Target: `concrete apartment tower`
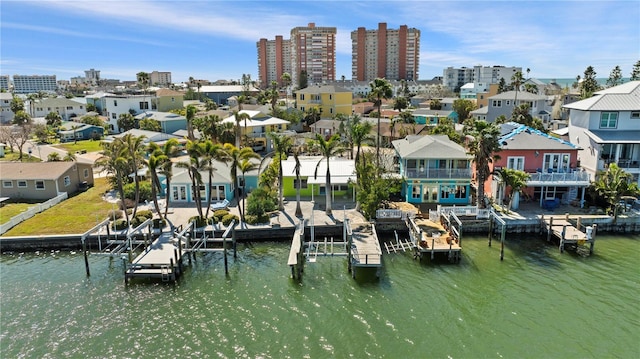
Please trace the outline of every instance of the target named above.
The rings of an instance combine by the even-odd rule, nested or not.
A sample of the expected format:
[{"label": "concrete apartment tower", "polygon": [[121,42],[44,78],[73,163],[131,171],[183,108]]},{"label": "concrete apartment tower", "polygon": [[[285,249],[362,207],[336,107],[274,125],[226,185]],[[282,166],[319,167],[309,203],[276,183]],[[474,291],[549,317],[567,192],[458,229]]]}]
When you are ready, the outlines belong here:
[{"label": "concrete apartment tower", "polygon": [[379,23],[377,30],[366,30],[363,26],[351,32],[352,48],[352,79],[359,81],[371,81],[377,78],[385,78],[389,80],[418,80],[420,41],[420,30],[403,25],[398,29],[388,29],[386,23]]},{"label": "concrete apartment tower", "polygon": [[298,84],[298,80],[302,73],[306,71],[309,85],[326,81],[335,81],[335,66],[336,54],[335,50],[336,38],[336,27],[316,27],[314,23],[309,23],[307,27],[297,27],[291,30],[291,46],[292,82],[294,86]]},{"label": "concrete apartment tower", "polygon": [[283,39],[283,35],[277,35],[274,40],[268,40],[264,38],[260,39],[257,43],[258,67],[258,79],[260,83],[260,87],[264,88],[269,87],[272,81],[277,81],[279,86],[284,86],[281,79],[284,72],[291,74],[291,44],[290,40]]}]

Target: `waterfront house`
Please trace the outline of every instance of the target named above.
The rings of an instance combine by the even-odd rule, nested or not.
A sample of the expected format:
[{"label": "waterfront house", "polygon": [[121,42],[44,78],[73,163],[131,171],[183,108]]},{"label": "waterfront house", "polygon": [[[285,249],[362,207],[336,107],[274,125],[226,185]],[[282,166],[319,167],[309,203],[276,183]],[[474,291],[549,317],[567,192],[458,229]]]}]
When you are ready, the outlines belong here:
[{"label": "waterfront house", "polygon": [[230,98],[236,98],[246,92],[253,96],[260,91],[251,85],[247,92],[243,85],[208,85],[206,86],[202,86],[199,88],[193,88],[193,90],[205,95],[207,97],[219,105],[228,105],[232,107],[238,103],[233,104],[228,102]]},{"label": "waterfront house", "polygon": [[155,98],[156,103],[157,111],[162,112],[169,112],[170,110],[184,108],[184,93],[176,91],[169,89],[163,88],[159,89],[155,92],[156,100]]},{"label": "waterfront house", "polygon": [[617,163],[620,168],[633,175],[633,180],[640,184],[640,81],[632,81],[597,92],[590,98],[563,105],[563,107],[569,110],[569,120],[568,133],[570,141],[584,148],[580,156],[580,163],[593,177],[600,171],[605,171],[611,163]]},{"label": "waterfront house", "polygon": [[78,140],[99,139],[104,135],[104,127],[81,123],[69,121],[61,124],[62,129],[58,133],[61,142],[66,142]]},{"label": "waterfront house", "polygon": [[0,180],[2,184],[0,188],[0,197],[8,197],[13,199],[36,200],[46,201],[66,191],[70,195],[94,184],[92,165],[88,163],[55,161],[57,162],[0,162]]},{"label": "waterfront house", "polygon": [[427,208],[435,208],[437,204],[448,205],[466,205],[470,203],[471,169],[470,165],[471,159],[463,147],[452,141],[445,135],[412,135],[392,142],[399,164],[399,173],[403,180],[402,189],[402,195],[407,202],[425,206]]},{"label": "waterfront house", "polygon": [[[251,145],[255,151],[261,151],[266,149],[268,151],[272,150],[272,141],[267,135],[267,133],[277,133],[285,131],[289,125],[289,121],[268,115],[259,111],[243,110],[238,113],[248,115],[249,119],[240,121],[240,127],[241,137],[243,138],[247,137],[251,143]],[[230,123],[236,126],[236,119],[234,114],[222,120],[222,123]]]},{"label": "waterfront house", "polygon": [[10,106],[13,99],[13,94],[6,92],[0,92],[0,125],[8,124],[12,122],[14,117],[14,113],[11,110]]},{"label": "waterfront house", "polygon": [[105,142],[111,142],[117,138],[121,138],[129,134],[133,136],[138,137],[144,136],[143,143],[146,145],[152,141],[161,146],[165,144],[168,140],[172,138],[176,139],[179,143],[184,144],[186,143],[186,138],[170,134],[160,132],[143,130],[137,129],[132,129],[125,132],[118,134],[105,137]]},{"label": "waterfront house", "polygon": [[[526,172],[531,176],[522,192],[525,198],[537,201],[544,207],[547,201],[566,203],[583,204],[585,192],[590,183],[589,174],[582,170],[578,159],[579,153],[584,151],[579,146],[524,125],[513,122],[500,125],[501,132],[499,157],[491,164],[494,171],[504,168],[514,169]],[[485,184],[485,193],[494,197],[497,203],[502,204],[505,196],[506,190],[499,181],[498,176],[492,176]],[[511,205],[516,209],[517,201]]]},{"label": "waterfront house", "polygon": [[458,114],[454,111],[441,110],[419,109],[415,109],[412,113],[415,123],[420,124],[433,125],[437,125],[442,119],[447,118],[453,121],[453,123],[458,123]]},{"label": "waterfront house", "polygon": [[[321,156],[299,156],[300,168],[300,193],[302,197],[309,197],[314,198],[319,196],[323,200],[326,193],[326,179],[327,161]],[[350,187],[350,183],[356,182],[355,161],[350,159],[339,157],[333,157],[329,160],[332,195],[333,199],[339,198],[355,200],[355,190]],[[295,159],[291,156],[282,162],[283,182],[283,196],[295,199],[296,195],[297,182],[295,170]],[[316,171],[316,167],[321,160],[321,162]]]}]

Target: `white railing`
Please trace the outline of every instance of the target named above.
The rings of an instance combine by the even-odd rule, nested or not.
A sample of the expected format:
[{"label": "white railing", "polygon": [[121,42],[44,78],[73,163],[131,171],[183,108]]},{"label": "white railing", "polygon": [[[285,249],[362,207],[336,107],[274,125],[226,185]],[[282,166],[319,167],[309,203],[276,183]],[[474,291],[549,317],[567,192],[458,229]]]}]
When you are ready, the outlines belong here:
[{"label": "white railing", "polygon": [[405,220],[408,218],[413,218],[417,215],[417,210],[413,211],[405,211],[397,209],[380,209],[376,211],[376,219],[400,219]]},{"label": "white railing", "polygon": [[587,172],[579,171],[575,171],[570,173],[548,173],[538,172],[530,174],[529,182],[589,182],[589,175]]},{"label": "white railing", "polygon": [[0,235],[5,233],[12,228],[18,224],[49,208],[50,208],[68,198],[68,194],[65,192],[59,195],[40,204],[37,204],[29,208],[25,211],[13,217],[7,222],[0,225]]},{"label": "white railing", "polygon": [[437,214],[441,213],[445,214],[451,212],[452,212],[457,216],[473,216],[478,219],[483,218],[489,218],[489,209],[481,209],[476,206],[438,206]]}]

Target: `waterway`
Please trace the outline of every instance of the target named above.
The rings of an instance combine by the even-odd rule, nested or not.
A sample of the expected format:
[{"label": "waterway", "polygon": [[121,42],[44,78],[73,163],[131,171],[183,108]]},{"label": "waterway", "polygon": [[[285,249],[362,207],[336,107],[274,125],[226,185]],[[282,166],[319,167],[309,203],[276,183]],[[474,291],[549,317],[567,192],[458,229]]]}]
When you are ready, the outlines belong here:
[{"label": "waterway", "polygon": [[1,254],[0,259],[0,358],[13,358],[417,358],[640,358],[640,236],[619,237],[599,234],[594,256],[558,251],[557,247],[538,237],[511,234],[502,263],[498,242],[488,248],[485,236],[465,237],[462,263],[415,261],[409,253],[386,255],[379,280],[373,274],[355,282],[347,271],[345,258],[321,258],[307,265],[302,282],[291,280],[287,262],[289,247],[281,242],[240,246],[237,260],[230,259],[230,274],[225,276],[221,253],[201,255],[176,284],[140,282],[124,286],[122,262],[91,255],[91,277],[86,277],[81,253]]}]

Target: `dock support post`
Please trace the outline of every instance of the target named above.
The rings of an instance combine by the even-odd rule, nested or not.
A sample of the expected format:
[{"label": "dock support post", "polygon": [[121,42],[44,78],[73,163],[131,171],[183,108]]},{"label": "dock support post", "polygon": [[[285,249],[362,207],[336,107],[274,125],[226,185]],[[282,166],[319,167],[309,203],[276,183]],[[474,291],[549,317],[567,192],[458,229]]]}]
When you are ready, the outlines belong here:
[{"label": "dock support post", "polygon": [[228,264],[227,253],[226,240],[226,236],[223,235],[223,253],[224,261],[225,275],[228,276]]},{"label": "dock support post", "polygon": [[593,224],[592,227],[593,228],[592,230],[590,244],[590,254],[593,254],[594,250],[595,243],[596,237],[597,224]]},{"label": "dock support post", "polygon": [[233,225],[232,230],[232,242],[233,246],[234,258],[235,260],[237,257],[237,242],[235,226],[236,228],[235,220],[232,225]]},{"label": "dock support post", "polygon": [[121,258],[123,263],[123,267],[124,277],[125,285],[128,284],[127,264],[126,258],[127,257],[122,256]]},{"label": "dock support post", "polygon": [[[547,242],[550,242],[551,236],[551,234],[553,230],[553,217],[550,217],[549,220],[549,224],[547,228]],[[546,226],[546,223],[545,224]]]},{"label": "dock support post", "polygon": [[504,257],[504,245],[506,233],[506,227],[507,226],[503,225],[501,227],[501,247],[500,260],[502,261]]},{"label": "dock support post", "polygon": [[489,217],[489,231],[488,240],[489,238],[488,246],[491,247],[493,232],[493,217],[492,219],[493,213],[491,213]]},{"label": "dock support post", "polygon": [[576,228],[580,231],[581,231],[581,217],[578,217],[577,220]]},{"label": "dock support post", "polygon": [[84,257],[85,267],[87,277],[89,277],[90,276],[90,272],[88,258],[86,243],[86,239],[84,236],[80,239],[82,240],[82,245]]},{"label": "dock support post", "polygon": [[561,253],[565,252],[564,251],[564,245],[566,229],[566,225],[564,225],[562,230],[560,242],[559,248]]},{"label": "dock support post", "polygon": [[[189,249],[189,252],[187,256],[188,257],[188,261],[190,266],[192,265],[192,257],[195,257],[195,255],[193,251],[191,249],[191,236],[188,234],[186,234],[186,248]],[[206,242],[206,238],[202,240],[205,240]]]}]

